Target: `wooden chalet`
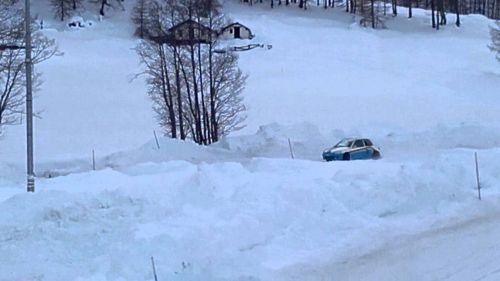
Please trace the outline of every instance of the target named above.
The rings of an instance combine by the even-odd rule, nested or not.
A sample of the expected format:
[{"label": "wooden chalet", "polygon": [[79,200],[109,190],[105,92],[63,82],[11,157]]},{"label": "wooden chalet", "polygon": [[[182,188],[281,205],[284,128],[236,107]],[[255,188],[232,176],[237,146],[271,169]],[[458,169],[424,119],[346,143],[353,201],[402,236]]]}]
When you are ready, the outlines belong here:
[{"label": "wooden chalet", "polygon": [[213,41],[217,37],[217,33],[208,27],[204,26],[204,25],[193,20],[189,19],[174,26],[169,29],[167,34],[165,43],[173,45],[181,45],[204,44],[208,44]]},{"label": "wooden chalet", "polygon": [[189,19],[178,24],[168,29],[164,35],[156,36],[149,35],[148,38],[160,44],[177,45],[209,44],[219,38],[222,39],[251,39],[255,37],[249,28],[237,22],[229,25],[223,28],[218,32],[194,20]]}]

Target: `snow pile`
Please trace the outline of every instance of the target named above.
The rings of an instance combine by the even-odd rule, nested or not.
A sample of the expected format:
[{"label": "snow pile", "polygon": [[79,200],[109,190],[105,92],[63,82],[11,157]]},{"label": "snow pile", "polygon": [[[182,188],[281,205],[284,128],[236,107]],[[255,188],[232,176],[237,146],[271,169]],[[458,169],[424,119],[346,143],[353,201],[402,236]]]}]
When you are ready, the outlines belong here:
[{"label": "snow pile", "polygon": [[[23,182],[6,184],[0,206],[0,246],[5,255],[0,256],[0,280],[24,279],[65,280],[152,280],[150,257],[154,255],[160,278],[171,280],[287,280],[289,274],[301,275],[300,267],[306,272],[315,264],[322,265],[355,255],[362,255],[385,245],[387,241],[438,225],[445,225],[474,216],[500,202],[499,148],[486,148],[479,152],[484,203],[477,205],[472,149],[435,146],[431,157],[390,157],[375,161],[323,162],[288,158],[288,136],[307,147],[311,146],[306,136],[317,134],[311,143],[319,144],[328,140],[311,124],[284,126],[273,124],[262,127],[253,135],[228,138],[217,147],[203,147],[191,143],[159,138],[159,150],[154,140],[135,150],[119,152],[99,159],[99,170],[39,180],[36,194],[21,193]],[[453,131],[456,137],[476,129],[468,127],[441,129],[442,135],[435,133],[426,137],[435,143]],[[411,135],[407,140],[401,136],[393,145],[412,143],[420,140]],[[344,135],[339,130],[331,135]],[[451,144],[464,143],[463,139]],[[29,255],[31,263],[25,263]]]},{"label": "snow pile", "polygon": [[[474,212],[476,205],[473,170],[467,165],[471,151],[459,150],[447,153],[426,162],[353,161],[328,163],[304,160],[258,158],[243,162],[193,163],[185,161],[171,161],[160,163],[144,163],[120,168],[116,171],[110,169],[43,180],[39,179],[37,194],[18,194],[0,203],[0,246],[5,254],[0,257],[0,272],[4,280],[18,279],[73,280],[79,277],[83,280],[152,280],[149,258],[154,255],[161,279],[177,280],[274,280],[279,272],[295,264],[310,263],[316,260],[334,260],[357,253],[362,254],[376,248],[392,237],[427,228],[437,221]],[[498,175],[500,150],[489,150],[489,157],[481,157],[485,205],[497,204],[500,193]]]},{"label": "snow pile", "polygon": [[[95,158],[95,168],[99,170],[107,168],[118,169],[142,163],[160,163],[174,160],[187,161],[193,163],[207,163],[231,161],[236,162],[244,162],[251,158],[273,158],[290,159],[293,152],[294,158],[321,161],[321,154],[323,150],[333,145],[345,137],[370,137],[373,141],[375,146],[381,149],[383,158],[395,162],[405,162],[414,159],[432,160],[437,158],[448,150],[461,149],[471,149],[488,150],[500,147],[500,131],[494,127],[462,124],[458,126],[451,127],[440,125],[423,131],[371,132],[363,134],[356,130],[347,133],[339,129],[333,129],[328,132],[323,132],[316,126],[308,122],[290,125],[282,125],[275,123],[263,125],[253,134],[225,137],[220,142],[208,147],[200,146],[192,142],[176,140],[165,137],[159,137],[157,142],[153,139],[136,149],[126,150],[104,155],[97,154]],[[93,170],[92,154],[85,158],[40,162],[35,166],[38,176],[48,178]],[[6,168],[0,169],[0,178],[8,179],[15,177],[23,180],[24,166],[6,162],[2,164]]]},{"label": "snow pile", "polygon": [[80,28],[92,27],[94,24],[94,22],[90,20],[84,20],[83,17],[79,16],[73,16],[68,22],[67,24],[69,28],[79,29]]},{"label": "snow pile", "polygon": [[326,147],[331,145],[344,135],[340,130],[333,132],[332,136],[327,138],[314,124],[308,123],[302,123],[291,125],[280,125],[276,123],[266,125],[262,125],[254,135],[244,135],[235,137],[231,136],[223,139],[217,145],[224,148],[239,154],[244,157],[261,157],[284,158],[290,158],[290,143],[295,157],[305,159],[320,159],[320,152]]}]

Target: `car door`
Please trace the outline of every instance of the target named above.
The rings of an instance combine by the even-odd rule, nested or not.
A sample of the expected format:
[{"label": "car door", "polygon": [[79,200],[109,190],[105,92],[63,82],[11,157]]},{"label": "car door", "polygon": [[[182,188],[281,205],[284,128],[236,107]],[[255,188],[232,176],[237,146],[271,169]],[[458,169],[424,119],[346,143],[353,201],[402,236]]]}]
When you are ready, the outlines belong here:
[{"label": "car door", "polygon": [[360,139],[355,141],[352,147],[352,152],[350,153],[352,161],[353,160],[362,159],[366,159],[367,157],[367,151],[364,143],[363,140]]},{"label": "car door", "polygon": [[371,141],[367,139],[364,139],[365,147],[365,151],[366,151],[365,155],[365,159],[372,159],[373,157],[374,149],[373,151],[372,145],[373,145]]}]

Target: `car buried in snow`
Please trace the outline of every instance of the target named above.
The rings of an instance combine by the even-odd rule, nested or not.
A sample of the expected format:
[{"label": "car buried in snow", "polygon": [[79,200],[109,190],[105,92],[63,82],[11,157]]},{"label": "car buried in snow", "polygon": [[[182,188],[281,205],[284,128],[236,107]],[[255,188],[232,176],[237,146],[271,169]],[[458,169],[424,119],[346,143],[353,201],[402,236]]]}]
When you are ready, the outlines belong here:
[{"label": "car buried in snow", "polygon": [[345,138],[331,148],[327,149],[323,152],[322,156],[325,161],[344,160],[350,160],[373,159],[379,159],[381,156],[380,150],[374,147],[372,142],[368,139],[356,138]]}]

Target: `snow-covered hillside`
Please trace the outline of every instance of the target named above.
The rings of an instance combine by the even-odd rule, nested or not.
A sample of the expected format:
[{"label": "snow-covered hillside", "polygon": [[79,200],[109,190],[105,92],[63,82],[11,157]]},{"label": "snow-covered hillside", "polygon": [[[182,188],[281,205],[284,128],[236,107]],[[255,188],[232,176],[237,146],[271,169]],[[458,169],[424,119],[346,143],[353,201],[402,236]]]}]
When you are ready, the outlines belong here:
[{"label": "snow-covered hillside", "polygon": [[[256,35],[253,42],[273,45],[272,50],[258,49],[240,54],[240,67],[250,76],[244,93],[248,116],[246,128],[209,147],[161,138],[157,148],[152,131],[161,132],[155,122],[142,78],[131,79],[142,70],[133,48],[137,43],[126,13],[117,12],[100,23],[90,12],[83,16],[97,23],[92,27],[73,31],[54,21],[47,20],[46,35],[56,38],[63,54],[39,66],[45,81],[35,103],[42,117],[35,122],[35,144],[37,192],[31,195],[24,192],[24,126],[9,127],[0,143],[0,280],[153,280],[150,257],[155,257],[159,280],[475,280],[499,280],[500,268],[493,260],[499,257],[498,226],[500,195],[500,67],[487,48],[489,20],[478,16],[464,16],[461,29],[449,24],[437,32],[429,27],[427,11],[416,10],[412,20],[401,17],[388,20],[386,31],[358,27],[356,19],[341,10],[277,8],[250,7],[227,2],[225,9],[230,17],[250,27]],[[377,161],[321,162],[321,151],[347,135],[369,137],[382,149],[383,158]],[[478,151],[483,200],[476,200],[474,154]],[[92,150],[96,151],[96,171],[92,170]],[[295,159],[290,159],[288,139],[292,142]]]}]

